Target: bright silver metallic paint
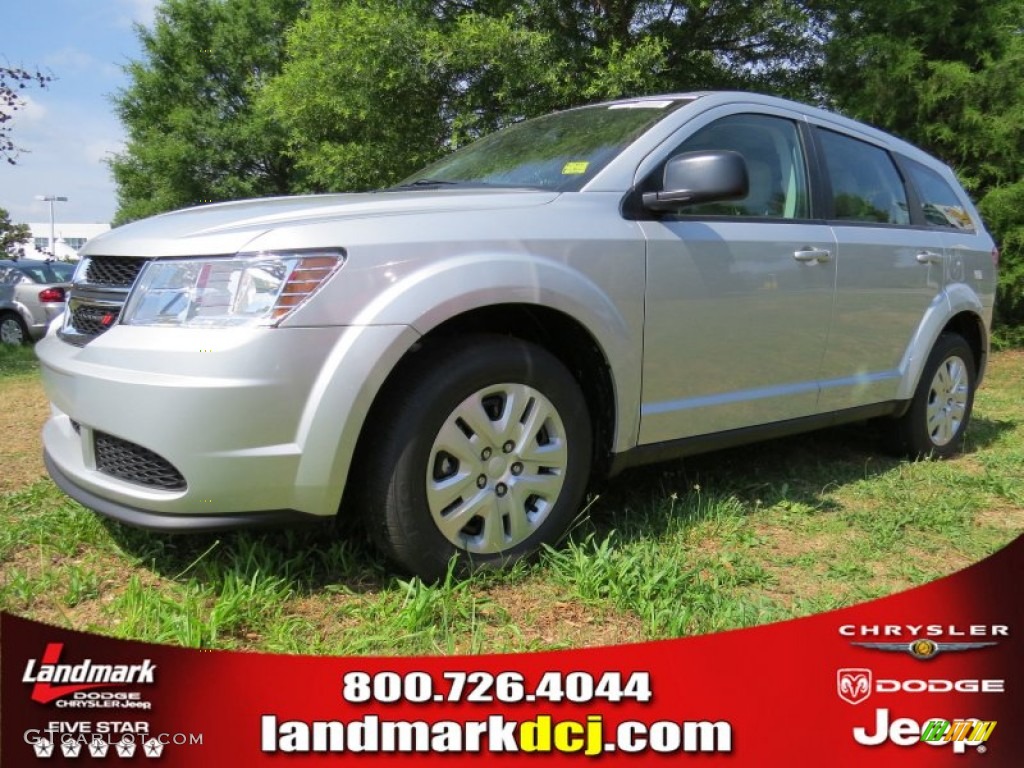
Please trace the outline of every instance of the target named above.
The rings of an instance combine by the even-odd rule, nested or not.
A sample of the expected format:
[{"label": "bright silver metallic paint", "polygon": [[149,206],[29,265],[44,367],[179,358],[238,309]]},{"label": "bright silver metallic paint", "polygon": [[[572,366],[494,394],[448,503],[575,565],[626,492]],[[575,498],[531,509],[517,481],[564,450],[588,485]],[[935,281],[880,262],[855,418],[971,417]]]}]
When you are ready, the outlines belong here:
[{"label": "bright silver metallic paint", "polygon": [[[54,413],[44,429],[44,448],[73,485],[124,506],[161,513],[195,515],[289,509],[323,517],[336,514],[365,418],[387,376],[417,342],[447,320],[473,310],[505,303],[554,309],[581,324],[602,352],[613,387],[612,453],[623,453],[638,446],[882,402],[907,400],[913,394],[931,347],[950,319],[964,312],[978,321],[987,352],[995,282],[991,242],[966,196],[961,202],[979,227],[976,233],[941,233],[913,227],[833,226],[823,221],[635,221],[622,214],[623,194],[660,164],[686,135],[721,115],[756,112],[829,127],[895,151],[933,168],[958,188],[950,170],[902,141],[835,115],[769,97],[721,93],[703,95],[668,116],[628,147],[578,192],[461,189],[299,197],[220,204],[167,214],[112,230],[88,243],[83,254],[156,258],[225,255],[287,249],[344,248],[346,262],[321,290],[274,328],[198,330],[116,326],[82,348],[63,343],[52,331],[37,347]],[[186,476],[186,491],[149,490],[98,472],[89,448],[92,428],[138,443],[166,458]],[[827,252],[828,258],[802,262],[793,255],[807,247]],[[935,263],[916,260],[922,248],[942,255]],[[743,270],[720,270],[725,252]]]}]

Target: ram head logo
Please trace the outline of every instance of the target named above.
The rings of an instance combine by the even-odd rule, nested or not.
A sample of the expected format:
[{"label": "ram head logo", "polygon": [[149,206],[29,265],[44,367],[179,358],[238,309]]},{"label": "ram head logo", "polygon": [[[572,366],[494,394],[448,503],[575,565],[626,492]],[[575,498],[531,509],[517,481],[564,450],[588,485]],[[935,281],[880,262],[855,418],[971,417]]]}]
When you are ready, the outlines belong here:
[{"label": "ram head logo", "polygon": [[845,668],[837,670],[837,692],[840,698],[849,703],[855,705],[864,701],[870,696],[872,689],[872,670],[864,668]]}]

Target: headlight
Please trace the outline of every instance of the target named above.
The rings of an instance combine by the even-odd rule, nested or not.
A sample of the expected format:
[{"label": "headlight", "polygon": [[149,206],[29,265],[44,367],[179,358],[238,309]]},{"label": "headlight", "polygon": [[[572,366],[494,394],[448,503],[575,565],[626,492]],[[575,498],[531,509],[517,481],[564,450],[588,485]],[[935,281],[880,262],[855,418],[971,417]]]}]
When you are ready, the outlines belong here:
[{"label": "headlight", "polygon": [[274,325],[309,298],[343,263],[344,255],[338,251],[318,252],[275,252],[220,258],[190,259],[158,259],[148,263],[134,286],[121,320],[123,324],[185,327],[232,327],[258,325]]}]

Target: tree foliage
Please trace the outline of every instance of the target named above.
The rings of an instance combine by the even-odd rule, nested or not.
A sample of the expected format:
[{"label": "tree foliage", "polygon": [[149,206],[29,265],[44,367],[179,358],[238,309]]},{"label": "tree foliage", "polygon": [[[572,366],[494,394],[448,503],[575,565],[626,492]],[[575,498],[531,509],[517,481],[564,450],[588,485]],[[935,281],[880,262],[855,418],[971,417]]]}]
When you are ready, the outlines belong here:
[{"label": "tree foliage", "polygon": [[879,0],[840,0],[827,55],[825,87],[835,105],[853,116],[898,134],[949,162],[972,193],[1003,251],[997,317],[1002,324],[1024,324],[1024,5],[1018,0],[966,0],[905,4]]},{"label": "tree foliage", "polygon": [[8,211],[0,207],[0,254],[11,256],[17,255],[21,245],[27,242],[31,236],[31,232],[28,226],[23,223],[16,224],[11,221]]},{"label": "tree foliage", "polygon": [[739,87],[807,95],[820,57],[820,18],[803,4],[782,0],[767,2],[664,2],[577,0],[384,1],[314,0],[288,37],[288,63],[263,94],[262,107],[288,131],[289,147],[299,169],[298,188],[308,190],[375,188],[395,181],[444,152],[515,120],[589,101],[640,93],[720,87]]},{"label": "tree foliage", "polygon": [[254,98],[279,69],[284,57],[284,35],[303,4],[302,0],[164,0],[157,9],[153,28],[136,27],[145,55],[127,66],[130,85],[115,97],[118,113],[128,132],[127,148],[110,163],[120,196],[117,223],[201,202],[287,193],[291,188],[292,171],[281,128],[253,109]]},{"label": "tree foliage", "polygon": [[19,93],[32,85],[44,88],[53,80],[53,76],[36,70],[25,69],[20,67],[0,66],[0,159],[15,165],[20,151],[11,137],[12,121],[16,112],[24,107],[25,102]]}]

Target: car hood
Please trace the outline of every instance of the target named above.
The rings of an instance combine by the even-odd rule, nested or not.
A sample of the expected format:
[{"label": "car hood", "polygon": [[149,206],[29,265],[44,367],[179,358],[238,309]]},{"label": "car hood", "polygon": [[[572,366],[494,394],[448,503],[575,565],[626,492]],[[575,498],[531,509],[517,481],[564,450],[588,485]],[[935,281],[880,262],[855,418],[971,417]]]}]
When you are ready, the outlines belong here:
[{"label": "car hood", "polygon": [[543,205],[558,197],[558,192],[509,189],[498,190],[448,189],[300,196],[247,200],[186,209],[153,217],[115,228],[89,241],[81,255],[163,257],[200,255],[227,255],[240,252],[257,237],[273,229],[381,216],[518,208]]}]

